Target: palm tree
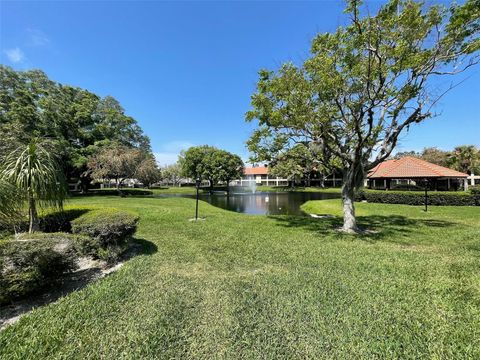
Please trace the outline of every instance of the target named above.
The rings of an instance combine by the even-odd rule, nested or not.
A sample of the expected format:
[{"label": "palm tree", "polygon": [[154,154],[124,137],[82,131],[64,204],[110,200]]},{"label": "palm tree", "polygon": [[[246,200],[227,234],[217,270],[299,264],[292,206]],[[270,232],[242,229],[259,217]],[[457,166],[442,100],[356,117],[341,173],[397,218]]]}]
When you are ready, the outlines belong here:
[{"label": "palm tree", "polygon": [[12,152],[6,157],[3,165],[3,169],[0,173],[0,178],[16,187],[21,194],[17,201],[27,202],[29,217],[29,232],[39,231],[39,221],[38,217],[37,206],[56,206],[61,207],[66,196],[66,190],[64,178],[58,163],[47,149],[47,143],[41,142],[37,139],[33,139],[27,146],[23,145]]},{"label": "palm tree", "polygon": [[457,170],[466,173],[478,173],[480,169],[480,150],[473,145],[463,145],[455,148],[451,154],[449,160],[452,166]]}]

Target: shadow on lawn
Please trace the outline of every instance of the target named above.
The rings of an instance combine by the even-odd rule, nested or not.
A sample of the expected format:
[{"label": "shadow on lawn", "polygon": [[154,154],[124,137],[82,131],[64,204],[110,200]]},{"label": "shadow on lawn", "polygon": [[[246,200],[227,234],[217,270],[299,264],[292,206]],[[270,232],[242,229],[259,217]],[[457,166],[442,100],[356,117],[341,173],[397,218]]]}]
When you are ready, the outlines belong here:
[{"label": "shadow on lawn", "polygon": [[0,330],[9,325],[17,321],[20,317],[38,307],[46,305],[55,301],[71,293],[82,289],[92,282],[101,278],[117,270],[126,262],[136,256],[143,255],[151,255],[157,252],[157,246],[153,243],[147,240],[138,238],[134,238],[129,247],[120,258],[119,262],[111,267],[106,268],[101,262],[92,262],[88,264],[84,261],[80,269],[64,276],[57,284],[22,299],[17,300],[10,304],[0,306]]},{"label": "shadow on lawn", "polygon": [[[367,216],[357,216],[357,222],[362,229],[370,230],[371,232],[365,234],[359,235],[359,238],[368,242],[383,241],[387,241],[407,245],[413,244],[408,241],[409,237],[408,235],[415,232],[422,232],[421,227],[432,228],[445,228],[453,226],[459,226],[459,223],[435,219],[414,219],[403,216],[397,215],[384,216],[380,215],[371,215]],[[316,218],[296,216],[269,216],[278,222],[280,226],[289,227],[299,227],[310,231],[333,235],[338,238],[346,235],[336,230],[343,226],[343,219],[337,216],[335,217]]]}]

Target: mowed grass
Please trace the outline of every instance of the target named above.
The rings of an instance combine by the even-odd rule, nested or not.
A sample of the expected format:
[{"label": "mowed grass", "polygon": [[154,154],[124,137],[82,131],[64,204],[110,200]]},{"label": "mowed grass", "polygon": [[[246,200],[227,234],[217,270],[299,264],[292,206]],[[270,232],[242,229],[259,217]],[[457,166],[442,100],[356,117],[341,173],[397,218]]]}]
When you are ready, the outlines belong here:
[{"label": "mowed grass", "polygon": [[[464,207],[433,207],[426,213],[419,207],[377,204],[357,204],[360,224],[375,231],[359,238],[335,232],[341,218],[314,219],[306,217],[269,217],[244,215],[217,209],[201,201],[200,214],[206,221],[188,222],[194,212],[195,200],[182,198],[143,198],[91,197],[75,199],[74,204],[111,206],[137,211],[141,218],[136,236],[144,246],[144,253],[132,259],[118,271],[55,303],[36,310],[0,333],[0,359],[60,359],[242,358],[284,359],[297,358],[327,359],[390,358],[431,359],[480,358],[480,208]],[[340,200],[325,200],[306,203],[304,209],[320,214],[337,213]]]}]

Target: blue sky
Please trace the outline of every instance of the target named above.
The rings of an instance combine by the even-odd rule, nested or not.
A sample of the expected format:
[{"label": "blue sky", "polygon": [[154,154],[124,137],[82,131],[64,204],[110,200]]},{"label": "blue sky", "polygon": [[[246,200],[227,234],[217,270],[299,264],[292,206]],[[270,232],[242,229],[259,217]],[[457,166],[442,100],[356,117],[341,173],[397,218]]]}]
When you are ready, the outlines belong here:
[{"label": "blue sky", "polygon": [[[60,82],[84,88],[103,96],[112,95],[120,101],[128,114],[136,118],[151,140],[153,150],[162,164],[173,162],[180,150],[191,145],[211,144],[248,158],[245,143],[255,126],[244,122],[244,114],[249,108],[250,95],[254,91],[258,70],[262,68],[275,69],[285,61],[299,62],[307,57],[310,41],[316,33],[334,30],[344,22],[343,1],[336,0],[309,2],[153,2],[115,2],[111,1],[95,2],[52,2],[2,1],[0,5],[0,41],[1,63],[20,70],[35,68],[45,71],[50,78]],[[478,68],[467,73],[468,80],[445,97],[437,107],[439,116],[415,127],[401,139],[399,150],[420,150],[424,147],[435,146],[446,149],[462,144],[480,145],[480,122],[478,106],[480,99],[480,72]],[[375,8],[380,2],[370,2],[370,7]]]}]

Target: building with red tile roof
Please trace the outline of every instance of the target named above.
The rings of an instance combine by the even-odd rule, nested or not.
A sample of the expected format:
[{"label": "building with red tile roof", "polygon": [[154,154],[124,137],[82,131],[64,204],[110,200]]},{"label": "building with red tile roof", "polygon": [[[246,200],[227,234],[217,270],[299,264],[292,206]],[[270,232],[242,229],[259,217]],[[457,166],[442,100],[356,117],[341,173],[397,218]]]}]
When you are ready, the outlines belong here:
[{"label": "building with red tile roof", "polygon": [[415,184],[420,183],[420,180],[428,180],[431,188],[450,190],[451,186],[457,188],[463,183],[463,187],[468,187],[467,179],[469,175],[458,171],[437,165],[415,157],[408,156],[400,159],[396,159],[384,161],[368,172],[367,177],[369,187],[377,187],[378,183],[383,188],[389,189],[393,179],[398,184],[398,180],[407,180],[410,185],[410,180]]},{"label": "building with red tile roof", "polygon": [[268,175],[268,167],[264,166],[260,166],[258,167],[245,167],[244,171],[244,175],[248,176],[249,175]]}]

